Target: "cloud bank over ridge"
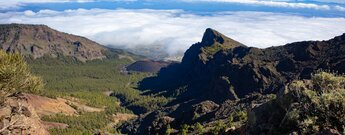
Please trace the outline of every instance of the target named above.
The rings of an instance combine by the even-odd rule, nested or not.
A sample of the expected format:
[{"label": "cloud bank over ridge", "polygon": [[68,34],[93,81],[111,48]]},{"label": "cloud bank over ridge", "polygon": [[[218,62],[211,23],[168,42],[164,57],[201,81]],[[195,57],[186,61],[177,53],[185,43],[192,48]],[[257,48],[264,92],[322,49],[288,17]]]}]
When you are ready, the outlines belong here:
[{"label": "cloud bank over ridge", "polygon": [[345,32],[345,18],[335,18],[305,17],[288,14],[260,12],[222,12],[209,16],[198,15],[179,10],[150,10],[146,9],[136,10],[132,10],[120,9],[116,10],[94,9],[89,10],[81,9],[76,10],[68,10],[62,11],[42,10],[35,12],[29,10],[22,12],[14,12],[0,13],[0,23],[17,23],[44,24],[61,31],[73,34],[85,36],[102,44],[117,47],[124,47],[131,48],[139,46],[162,46],[167,53],[174,55],[185,51],[192,44],[201,40],[202,35],[205,29],[209,27],[216,29],[228,36],[247,45],[262,48],[277,45],[282,45],[286,43],[305,40],[319,40],[328,39]]}]

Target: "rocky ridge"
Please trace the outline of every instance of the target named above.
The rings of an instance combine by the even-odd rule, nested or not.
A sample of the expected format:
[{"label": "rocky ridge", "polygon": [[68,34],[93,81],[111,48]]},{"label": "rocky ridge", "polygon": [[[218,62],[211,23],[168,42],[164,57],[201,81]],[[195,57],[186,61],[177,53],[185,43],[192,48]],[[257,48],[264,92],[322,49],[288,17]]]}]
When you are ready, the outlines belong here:
[{"label": "rocky ridge", "polygon": [[17,24],[0,24],[0,45],[1,49],[7,52],[14,52],[21,53],[22,55],[31,57],[35,59],[40,58],[44,56],[57,57],[61,56],[72,57],[84,62],[90,60],[98,59],[102,59],[106,58],[105,51],[108,49],[99,44],[86,38],[70,34],[60,32],[56,30],[52,29],[45,25],[39,25]]},{"label": "rocky ridge", "polygon": [[[162,108],[139,116],[138,119],[123,125],[121,128],[124,133],[133,134],[147,134],[164,133],[167,131],[174,133],[180,133],[184,130],[180,128],[185,128],[192,133],[197,133],[195,127],[185,126],[181,127],[182,124],[193,125],[200,123],[204,129],[210,131],[207,133],[228,134],[239,134],[262,133],[273,134],[277,131],[272,129],[276,126],[283,130],[280,132],[295,132],[283,127],[279,127],[279,122],[285,122],[283,118],[290,106],[283,106],[279,100],[287,100],[284,98],[290,98],[277,93],[277,99],[275,93],[286,90],[289,83],[299,79],[311,79],[313,74],[320,70],[325,70],[340,73],[345,73],[344,67],[345,63],[345,34],[326,41],[306,41],[293,43],[282,46],[273,47],[262,49],[252,47],[248,47],[212,29],[207,29],[203,37],[202,42],[192,45],[186,52],[181,63],[176,63],[160,70],[157,76],[147,78],[140,82],[139,87],[144,90],[148,89],[153,90],[149,94],[153,93],[175,98],[169,104]],[[326,129],[321,132],[327,132],[334,131],[333,129]],[[296,130],[302,130],[301,127],[295,127]],[[263,117],[267,114],[273,117]],[[231,124],[224,127],[224,123]],[[295,105],[289,102],[288,105]],[[267,125],[260,126],[261,123]],[[275,125],[269,124],[276,123]]]},{"label": "rocky ridge", "polygon": [[287,83],[295,79],[309,79],[311,74],[319,69],[336,71],[340,73],[345,73],[345,56],[343,52],[345,52],[345,34],[326,41],[306,41],[293,43],[282,46],[273,47],[262,49],[252,47],[248,47],[223,35],[216,31],[211,29],[207,29],[204,34],[202,41],[191,46],[186,52],[180,64],[173,64],[161,70],[157,76],[144,79],[140,84],[139,88],[143,89],[150,89],[156,92],[163,93],[163,95],[171,97],[172,96],[182,101],[193,99],[202,101],[205,100],[211,100],[215,102],[220,103],[228,99],[236,100],[252,93],[258,93],[265,94],[274,93]]}]

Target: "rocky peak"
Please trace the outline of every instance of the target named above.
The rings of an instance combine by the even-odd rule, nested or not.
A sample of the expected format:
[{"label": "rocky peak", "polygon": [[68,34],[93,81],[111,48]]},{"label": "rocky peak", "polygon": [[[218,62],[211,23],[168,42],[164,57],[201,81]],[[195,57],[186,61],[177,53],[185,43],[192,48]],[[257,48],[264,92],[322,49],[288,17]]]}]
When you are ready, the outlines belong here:
[{"label": "rocky peak", "polygon": [[204,34],[202,39],[202,43],[206,44],[207,45],[211,45],[215,43],[215,42],[219,42],[219,43],[223,44],[226,37],[222,34],[217,31],[210,28],[207,28]]},{"label": "rocky peak", "polygon": [[213,29],[209,28],[208,27],[204,33],[202,40],[202,42],[201,42],[204,46],[208,46],[215,45],[215,43],[216,43],[227,45],[231,45],[236,46],[243,45],[237,41],[234,40],[228,37]]},{"label": "rocky peak", "polygon": [[237,41],[227,37],[217,31],[210,28],[207,28],[203,35],[202,42],[194,44],[186,51],[182,60],[182,63],[187,66],[194,65],[195,62],[199,60],[206,61],[208,61],[209,57],[211,57],[217,52],[221,50],[229,49],[241,46],[245,46],[243,44]]}]

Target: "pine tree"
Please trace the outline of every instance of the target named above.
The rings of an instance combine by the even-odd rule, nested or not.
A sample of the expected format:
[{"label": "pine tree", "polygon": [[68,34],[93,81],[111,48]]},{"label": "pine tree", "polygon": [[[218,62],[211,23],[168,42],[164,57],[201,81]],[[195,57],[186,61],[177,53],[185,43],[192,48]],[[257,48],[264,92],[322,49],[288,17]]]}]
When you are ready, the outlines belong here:
[{"label": "pine tree", "polygon": [[22,56],[18,54],[12,54],[14,53],[9,54],[3,51],[0,51],[0,99],[0,103],[3,103],[6,97],[16,92],[23,92],[36,93],[40,92],[43,87],[42,79],[38,77],[31,74],[26,63],[25,62]]}]

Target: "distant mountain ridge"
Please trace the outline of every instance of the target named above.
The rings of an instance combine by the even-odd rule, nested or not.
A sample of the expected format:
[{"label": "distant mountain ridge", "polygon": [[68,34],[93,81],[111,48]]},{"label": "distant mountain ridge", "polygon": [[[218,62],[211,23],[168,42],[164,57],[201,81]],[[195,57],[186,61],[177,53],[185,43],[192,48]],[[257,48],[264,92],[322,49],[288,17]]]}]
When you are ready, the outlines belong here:
[{"label": "distant mountain ridge", "polygon": [[35,59],[40,58],[44,56],[56,57],[61,56],[66,56],[73,57],[79,60],[84,62],[89,60],[102,59],[106,58],[105,51],[109,49],[93,41],[83,37],[78,36],[57,31],[45,25],[14,24],[0,24],[0,46],[2,50],[9,52],[16,52],[20,53],[25,56],[29,56]]},{"label": "distant mountain ridge", "polygon": [[207,29],[205,32],[201,42],[193,45],[186,51],[181,63],[172,65],[162,69],[156,77],[147,78],[142,81],[139,88],[144,89],[153,89],[154,92],[162,92],[166,96],[175,96],[179,101],[192,100],[211,100],[220,103],[228,99],[235,99],[242,98],[251,93],[263,93],[261,94],[273,93],[280,89],[285,84],[294,79],[308,79],[313,72],[320,69],[335,71],[345,74],[345,34],[336,37],[327,41],[306,41],[293,43],[282,46],[273,47],[262,49],[252,47],[248,47],[212,29]]}]

